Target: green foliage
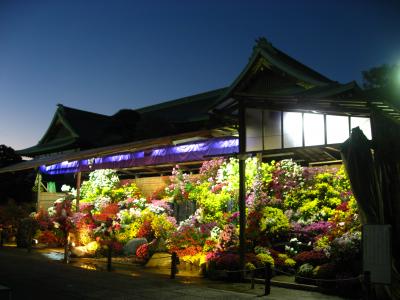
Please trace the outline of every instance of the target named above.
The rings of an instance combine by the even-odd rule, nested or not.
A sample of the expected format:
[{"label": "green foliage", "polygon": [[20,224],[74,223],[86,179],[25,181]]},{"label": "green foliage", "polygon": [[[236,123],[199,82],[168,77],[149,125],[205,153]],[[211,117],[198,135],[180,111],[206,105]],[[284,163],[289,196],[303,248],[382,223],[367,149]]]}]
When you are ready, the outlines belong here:
[{"label": "green foliage", "polygon": [[167,240],[172,233],[175,232],[176,228],[176,224],[172,223],[166,214],[156,214],[152,216],[151,226],[154,231],[155,237],[155,238],[160,239]]},{"label": "green foliage", "polygon": [[332,217],[335,213],[335,209],[345,201],[347,201],[352,198],[349,180],[348,180],[343,167],[337,171],[333,169],[326,169],[315,174],[306,180],[303,186],[289,192],[284,200],[284,205],[285,209],[293,210],[295,213],[293,217],[297,221],[308,224],[314,222],[323,220],[326,221]]},{"label": "green foliage", "polygon": [[[233,194],[237,196],[239,189],[239,160],[235,158],[230,158],[230,159],[221,164],[221,166],[218,172],[217,183],[226,183],[224,189]],[[249,191],[258,177],[261,180],[267,185],[272,179],[271,172],[273,168],[271,165],[265,164],[259,164],[257,157],[251,157],[246,159],[245,163],[246,165],[246,169],[245,173],[246,177],[246,186]]]},{"label": "green foliage", "polygon": [[289,221],[281,209],[267,206],[262,211],[263,216],[260,221],[260,228],[262,231],[266,231],[267,235],[275,236],[279,235],[288,231],[290,226]]},{"label": "green foliage", "polygon": [[313,277],[313,272],[314,268],[311,264],[307,263],[306,264],[302,264],[299,268],[297,272],[297,275],[302,277],[311,278]]},{"label": "green foliage", "polygon": [[81,191],[81,198],[83,202],[91,202],[98,197],[105,196],[112,197],[112,190],[116,188],[119,183],[119,179],[117,175],[115,170],[105,169],[103,170],[95,170],[89,174],[89,180],[82,183],[80,193]]},{"label": "green foliage", "polygon": [[296,261],[294,259],[290,258],[286,258],[284,261],[285,266],[292,268],[296,265]]},{"label": "green foliage", "polygon": [[141,193],[139,189],[136,184],[132,182],[132,183],[121,186],[122,187],[112,189],[110,194],[112,199],[115,201],[121,201],[126,199],[127,198],[133,198],[137,199],[142,197]]},{"label": "green foliage", "polygon": [[165,189],[165,193],[167,197],[169,197],[172,202],[180,203],[184,202],[188,200],[188,196],[193,189],[194,186],[191,178],[189,174],[183,172],[179,165],[176,165],[172,171],[172,175],[169,177],[170,183]]},{"label": "green foliage", "polygon": [[133,222],[125,226],[119,231],[116,234],[116,240],[124,244],[128,242],[130,240],[136,237],[140,227],[142,225],[142,221],[140,220],[136,220],[138,221],[133,221]]},{"label": "green foliage", "polygon": [[189,195],[189,200],[196,202],[197,206],[202,209],[202,222],[205,223],[216,221],[221,221],[223,217],[224,212],[227,212],[228,208],[228,204],[232,201],[232,195],[226,190],[221,190],[217,193],[212,192],[210,183],[204,181],[203,183],[195,187]]},{"label": "green foliage", "polygon": [[268,253],[260,253],[256,255],[256,256],[262,265],[264,266],[268,264],[272,267],[276,264],[275,263],[273,257]]}]

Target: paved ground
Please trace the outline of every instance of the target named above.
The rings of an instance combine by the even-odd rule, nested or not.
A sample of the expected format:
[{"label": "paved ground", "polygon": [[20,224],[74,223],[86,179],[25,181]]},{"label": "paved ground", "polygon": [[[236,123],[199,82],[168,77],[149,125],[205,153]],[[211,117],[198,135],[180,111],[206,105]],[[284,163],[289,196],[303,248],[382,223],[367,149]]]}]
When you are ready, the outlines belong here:
[{"label": "paved ground", "polygon": [[[182,277],[172,280],[166,275],[143,272],[137,268],[123,274],[116,272],[105,272],[85,269],[63,264],[57,261],[52,261],[38,252],[27,253],[25,249],[7,248],[0,248],[0,284],[12,288],[12,300],[25,299],[127,299],[167,299],[171,300],[180,299],[254,299],[263,294],[263,285],[257,285],[253,291],[248,283],[233,284],[211,281],[205,279]],[[270,296],[260,298],[279,300],[298,299],[311,300],[317,299],[324,300],[338,300],[343,298],[336,297],[313,292],[295,290],[272,287]],[[0,293],[0,299],[6,299]]]}]

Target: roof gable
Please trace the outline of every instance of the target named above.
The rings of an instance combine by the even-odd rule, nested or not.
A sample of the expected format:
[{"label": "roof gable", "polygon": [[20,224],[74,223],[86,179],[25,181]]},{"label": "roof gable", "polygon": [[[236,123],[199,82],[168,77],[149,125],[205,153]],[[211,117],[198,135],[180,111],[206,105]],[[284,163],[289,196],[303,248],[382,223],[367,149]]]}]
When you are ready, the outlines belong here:
[{"label": "roof gable", "polygon": [[260,94],[270,94],[291,95],[312,88],[336,83],[331,80],[294,59],[274,47],[264,38],[259,38],[248,63],[240,74],[231,85],[220,99],[226,98],[237,92],[244,92],[249,91],[256,92]]},{"label": "roof gable", "polygon": [[[121,121],[118,114],[116,117],[99,114],[68,107],[59,104],[53,118],[46,132],[36,146],[17,151],[20,155],[29,156],[35,156],[47,153],[63,151],[67,149],[82,149],[102,146],[114,143],[126,142],[128,139],[127,134],[129,130],[126,128],[127,124]],[[138,116],[136,113],[134,116]]]},{"label": "roof gable", "polygon": [[[361,90],[355,82],[351,82],[346,84],[341,84],[326,77],[306,66],[274,47],[264,38],[259,38],[248,63],[237,78],[220,98],[216,105],[209,110],[219,115],[228,115],[237,113],[238,99],[246,100],[248,103],[256,101],[264,105],[270,105],[276,109],[283,107],[295,109],[304,109],[324,100],[330,101],[330,106],[341,106],[343,105],[334,103],[335,99],[346,100],[350,100],[350,98],[360,97]],[[346,109],[341,107],[337,111],[343,111]],[[323,108],[326,106],[323,102],[320,106]],[[301,105],[304,101],[305,106]]]}]

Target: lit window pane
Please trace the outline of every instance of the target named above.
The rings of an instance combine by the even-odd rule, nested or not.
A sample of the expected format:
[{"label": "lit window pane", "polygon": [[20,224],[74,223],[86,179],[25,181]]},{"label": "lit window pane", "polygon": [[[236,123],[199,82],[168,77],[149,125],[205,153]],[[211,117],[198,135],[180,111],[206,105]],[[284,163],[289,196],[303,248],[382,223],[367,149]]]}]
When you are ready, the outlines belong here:
[{"label": "lit window pane", "polygon": [[372,139],[371,128],[370,119],[365,117],[351,117],[351,129],[355,128],[356,127],[360,127],[366,137],[371,140]]},{"label": "lit window pane", "polygon": [[346,116],[342,116],[328,115],[326,116],[327,128],[327,143],[330,144],[341,143],[345,141],[349,136],[349,126],[348,117]]},{"label": "lit window pane", "polygon": [[264,150],[262,148],[262,111],[258,109],[246,109],[245,118],[246,116],[246,150],[247,152]]},{"label": "lit window pane", "polygon": [[309,146],[320,145],[324,144],[325,140],[324,117],[322,114],[313,114],[305,113],[304,116],[304,130],[305,146]]},{"label": "lit window pane", "polygon": [[265,150],[276,149],[280,149],[281,147],[281,112],[275,111],[270,111],[266,110],[265,112],[264,110],[264,148]]},{"label": "lit window pane", "polygon": [[284,148],[295,147],[301,147],[302,145],[302,115],[301,113],[289,112],[284,112],[283,115],[284,142]]}]

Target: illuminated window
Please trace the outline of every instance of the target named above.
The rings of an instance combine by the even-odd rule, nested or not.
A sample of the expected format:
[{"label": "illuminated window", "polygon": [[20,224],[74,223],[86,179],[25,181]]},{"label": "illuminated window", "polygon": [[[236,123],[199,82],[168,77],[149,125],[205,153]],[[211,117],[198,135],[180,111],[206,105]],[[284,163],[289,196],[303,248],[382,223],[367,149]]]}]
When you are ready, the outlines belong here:
[{"label": "illuminated window", "polygon": [[302,145],[302,113],[290,112],[284,112],[283,115],[283,120],[284,148],[295,147],[301,147]]},{"label": "illuminated window", "polygon": [[279,149],[282,147],[281,142],[282,137],[281,136],[282,132],[281,131],[281,112],[277,111],[270,111],[266,110],[265,112],[264,110],[264,149],[266,150],[275,149]]},{"label": "illuminated window", "polygon": [[325,143],[325,135],[324,116],[321,114],[317,114],[305,113],[304,116],[304,132],[305,146],[308,146],[321,145]]},{"label": "illuminated window", "polygon": [[262,150],[262,110],[256,109],[246,109],[246,115],[245,113],[246,123],[246,151],[257,151]]},{"label": "illuminated window", "polygon": [[349,136],[349,124],[348,120],[349,120],[347,116],[342,116],[328,115],[326,116],[327,130],[327,144],[343,143]]},{"label": "illuminated window", "polygon": [[355,128],[356,127],[360,127],[366,137],[371,140],[372,139],[371,128],[370,119],[365,117],[351,117],[350,121],[351,123],[351,129]]}]

